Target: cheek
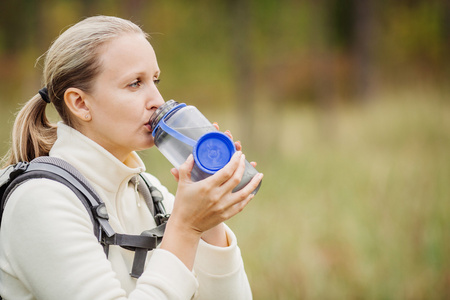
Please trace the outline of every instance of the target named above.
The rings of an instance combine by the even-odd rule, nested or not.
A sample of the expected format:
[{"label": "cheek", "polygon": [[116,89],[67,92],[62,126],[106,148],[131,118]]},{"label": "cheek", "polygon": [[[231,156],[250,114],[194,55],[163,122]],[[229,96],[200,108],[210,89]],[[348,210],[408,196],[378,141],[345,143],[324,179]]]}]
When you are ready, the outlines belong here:
[{"label": "cheek", "polygon": [[105,104],[102,111],[100,112],[99,117],[100,121],[103,122],[107,123],[113,126],[114,124],[118,124],[120,123],[123,127],[123,123],[127,123],[128,122],[133,118],[130,112],[130,110],[128,106],[122,106],[112,103],[109,103]]},{"label": "cheek", "polygon": [[114,93],[106,92],[96,96],[93,108],[93,117],[97,126],[101,127],[103,130],[107,129],[118,134],[131,129],[142,117],[142,114],[139,114],[139,109],[133,103],[133,99],[130,99],[128,95],[123,95],[118,91]]}]

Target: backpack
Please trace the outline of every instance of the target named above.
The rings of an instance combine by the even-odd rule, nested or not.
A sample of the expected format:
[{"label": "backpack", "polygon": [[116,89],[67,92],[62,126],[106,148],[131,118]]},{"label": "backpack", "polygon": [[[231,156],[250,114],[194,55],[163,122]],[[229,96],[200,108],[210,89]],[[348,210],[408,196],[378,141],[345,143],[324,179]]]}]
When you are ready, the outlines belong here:
[{"label": "backpack", "polygon": [[164,197],[161,192],[155,187],[140,173],[139,181],[134,184],[145,200],[148,207],[153,213],[157,227],[153,229],[142,232],[141,235],[132,235],[115,233],[108,221],[108,214],[104,203],[82,174],[75,168],[64,160],[47,156],[43,156],[34,159],[30,162],[20,162],[15,165],[11,165],[2,171],[0,175],[0,226],[2,219],[2,215],[9,196],[22,182],[36,178],[44,178],[53,180],[62,183],[71,189],[77,196],[84,205],[89,214],[93,224],[94,233],[104,250],[107,257],[110,245],[117,245],[128,250],[135,252],[133,264],[130,276],[138,278],[143,272],[146,257],[148,251],[156,248],[161,241],[164,233],[166,223],[170,215],[166,213],[162,202]]}]

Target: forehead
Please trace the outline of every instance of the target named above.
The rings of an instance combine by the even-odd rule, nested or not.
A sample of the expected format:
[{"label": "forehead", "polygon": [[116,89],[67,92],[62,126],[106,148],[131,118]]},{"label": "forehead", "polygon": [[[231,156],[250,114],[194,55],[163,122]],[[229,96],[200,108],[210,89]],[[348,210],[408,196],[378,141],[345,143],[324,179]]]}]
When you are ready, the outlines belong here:
[{"label": "forehead", "polygon": [[132,33],[120,36],[111,40],[103,46],[99,53],[99,59],[102,70],[100,76],[104,76],[119,79],[118,76],[121,77],[131,73],[146,73],[153,74],[159,71],[155,53],[151,45],[143,34]]}]

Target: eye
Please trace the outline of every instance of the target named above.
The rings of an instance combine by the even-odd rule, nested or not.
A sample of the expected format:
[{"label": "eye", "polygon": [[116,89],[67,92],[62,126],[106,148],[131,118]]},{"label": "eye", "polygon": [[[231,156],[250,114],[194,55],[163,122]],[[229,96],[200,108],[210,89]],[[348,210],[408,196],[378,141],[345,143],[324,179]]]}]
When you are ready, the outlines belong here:
[{"label": "eye", "polygon": [[155,85],[158,85],[160,83],[160,79],[154,79],[153,81]]},{"label": "eye", "polygon": [[142,81],[140,79],[136,79],[136,80],[129,84],[128,86],[134,88],[140,87],[142,85]]}]

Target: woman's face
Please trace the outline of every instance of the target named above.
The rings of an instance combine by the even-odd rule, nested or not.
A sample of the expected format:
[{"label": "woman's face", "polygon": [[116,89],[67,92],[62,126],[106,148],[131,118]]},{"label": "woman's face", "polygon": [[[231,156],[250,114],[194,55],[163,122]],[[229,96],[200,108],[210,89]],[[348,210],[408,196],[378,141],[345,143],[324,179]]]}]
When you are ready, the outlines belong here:
[{"label": "woman's face", "polygon": [[102,70],[94,82],[93,92],[87,95],[91,120],[87,122],[83,133],[106,149],[123,162],[132,151],[146,149],[154,145],[151,129],[148,122],[152,114],[164,101],[156,86],[160,72],[153,48],[144,36],[140,34],[127,34],[114,39],[105,45],[99,56]]}]

